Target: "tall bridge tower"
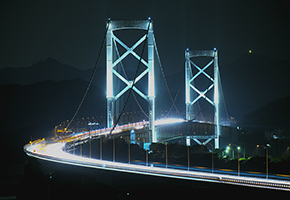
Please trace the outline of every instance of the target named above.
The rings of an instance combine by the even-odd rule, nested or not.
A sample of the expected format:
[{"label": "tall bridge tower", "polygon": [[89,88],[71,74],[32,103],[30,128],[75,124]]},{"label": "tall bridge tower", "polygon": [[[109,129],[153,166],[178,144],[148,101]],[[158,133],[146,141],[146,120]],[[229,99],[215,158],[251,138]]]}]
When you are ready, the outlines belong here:
[{"label": "tall bridge tower", "polygon": [[[119,21],[108,21],[108,29],[106,39],[106,57],[107,59],[106,64],[107,86],[107,92],[106,96],[107,100],[107,128],[114,126],[114,108],[116,100],[121,97],[124,93],[132,88],[134,92],[135,92],[148,102],[149,106],[149,142],[157,142],[157,136],[156,136],[154,123],[155,119],[155,88],[154,65],[154,58],[153,23],[149,17],[148,20]],[[127,80],[124,76],[120,75],[123,74],[117,70],[116,66],[125,58],[130,54],[131,54],[137,59],[147,68],[142,72],[133,80]],[[121,30],[129,30],[127,29],[143,30],[147,30],[146,34],[137,41],[134,45],[130,47],[127,45],[114,34],[114,31]],[[148,91],[146,95],[134,85],[136,83],[146,75],[148,75]],[[147,45],[143,43],[147,41],[148,55],[147,61],[142,58],[134,51],[140,44]],[[114,91],[115,91],[114,77],[116,77],[123,82],[126,86],[120,91],[118,91],[115,95]],[[116,45],[117,43],[123,47],[127,51],[119,57],[113,56],[119,53]]]},{"label": "tall bridge tower", "polygon": [[[219,150],[219,138],[220,134],[219,115],[219,80],[218,57],[218,53],[216,49],[212,50],[191,50],[187,49],[185,52],[185,93],[186,115],[186,120],[194,120],[193,116],[191,106],[196,103],[200,98],[204,98],[208,102],[214,107],[214,114],[215,134],[214,136],[210,135],[206,136],[189,136],[186,141],[189,142],[189,139],[192,139],[199,144],[203,144],[198,139],[206,139],[205,144],[206,144],[213,139],[215,140],[215,148]],[[197,86],[194,83],[195,79],[201,75],[203,75],[208,78],[211,83],[204,91],[199,90]],[[200,67],[190,59],[195,57],[209,57],[211,58],[208,64],[207,63],[204,67]],[[211,66],[213,64],[214,72],[214,77],[212,78],[205,70]],[[213,88],[214,90],[214,94],[212,98],[207,96],[207,92]],[[192,69],[192,65],[197,69],[197,73],[193,75]],[[197,97],[193,99],[192,97],[193,92],[197,94]]]}]

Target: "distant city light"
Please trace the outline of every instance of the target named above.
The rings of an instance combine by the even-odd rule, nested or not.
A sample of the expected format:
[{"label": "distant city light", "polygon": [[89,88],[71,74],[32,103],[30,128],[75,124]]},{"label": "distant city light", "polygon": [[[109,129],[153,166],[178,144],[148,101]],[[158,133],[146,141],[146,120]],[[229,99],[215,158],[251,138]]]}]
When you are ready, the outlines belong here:
[{"label": "distant city light", "polygon": [[249,50],[249,53],[252,53],[252,50]]},{"label": "distant city light", "polygon": [[95,122],[89,122],[88,125],[92,125],[90,126],[95,125],[99,125],[99,123]]}]

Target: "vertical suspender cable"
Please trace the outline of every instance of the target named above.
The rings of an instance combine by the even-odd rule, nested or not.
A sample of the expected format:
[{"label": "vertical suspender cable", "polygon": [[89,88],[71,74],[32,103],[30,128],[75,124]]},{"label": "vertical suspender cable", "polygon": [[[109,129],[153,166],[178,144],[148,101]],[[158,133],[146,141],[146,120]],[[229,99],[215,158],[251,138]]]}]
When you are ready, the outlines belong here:
[{"label": "vertical suspender cable", "polygon": [[219,71],[218,70],[219,82],[220,88],[222,96],[223,101],[226,114],[227,118],[227,120],[231,119],[229,117],[227,108],[224,96],[223,89],[221,81],[221,79]]},{"label": "vertical suspender cable", "polygon": [[176,97],[174,100],[173,98],[168,85],[165,75],[161,62],[158,51],[155,39],[155,36],[153,36],[153,40],[156,53],[159,63],[159,64],[163,78],[164,81],[169,95],[173,105],[176,110],[176,111],[180,116],[180,117],[184,118],[179,111],[175,103]]},{"label": "vertical suspender cable", "polygon": [[107,24],[106,30],[104,35],[100,50],[98,54],[97,60],[96,60],[93,72],[91,76],[88,84],[84,94],[74,114],[67,126],[66,125],[65,131],[67,131],[67,130],[75,118],[79,111],[86,97],[91,85],[93,80],[98,67],[98,65],[103,48],[106,40],[106,36],[108,29],[110,25],[110,21],[108,21]]}]

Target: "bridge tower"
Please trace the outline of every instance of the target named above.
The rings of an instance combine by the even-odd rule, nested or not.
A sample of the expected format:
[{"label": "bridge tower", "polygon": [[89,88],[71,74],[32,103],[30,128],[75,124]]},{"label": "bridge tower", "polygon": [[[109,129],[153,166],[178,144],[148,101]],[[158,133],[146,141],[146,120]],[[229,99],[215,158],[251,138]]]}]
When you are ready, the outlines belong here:
[{"label": "bridge tower", "polygon": [[[106,64],[107,86],[107,92],[106,96],[107,100],[107,128],[114,126],[114,105],[116,100],[121,97],[124,93],[132,88],[134,92],[135,92],[148,102],[149,106],[149,142],[157,142],[157,136],[156,136],[154,123],[155,119],[155,88],[154,65],[154,58],[153,27],[153,23],[149,17],[148,20],[119,21],[118,20],[114,21],[108,21],[108,29],[106,39],[106,57],[107,59]],[[132,80],[128,80],[116,69],[116,65],[129,55],[130,53],[139,61],[141,58],[141,63],[146,66],[146,69],[135,78],[135,82]],[[129,30],[127,29],[144,30],[149,31],[142,37],[131,47],[128,46],[115,35],[113,31],[122,30]],[[134,50],[141,44],[146,41],[147,38],[148,57],[147,61],[140,57]],[[148,76],[148,91],[146,95],[134,85],[147,74]],[[114,76],[127,85],[122,90],[115,94],[114,91]],[[118,57],[114,56],[118,51],[116,45],[117,43],[123,47],[127,51]]]},{"label": "bridge tower", "polygon": [[[220,134],[219,115],[219,80],[218,57],[218,53],[216,49],[212,50],[192,50],[186,49],[185,54],[185,93],[186,115],[186,120],[194,120],[193,116],[191,106],[197,102],[201,98],[203,98],[211,104],[214,108],[214,115],[215,135],[201,136],[188,136],[192,139],[199,144],[203,144],[198,139],[206,139],[205,144],[209,143],[213,138],[215,141],[215,148],[219,150],[219,138]],[[211,83],[208,88],[203,91],[200,90],[195,86],[194,81],[199,75],[203,75],[208,78]],[[195,57],[209,57],[211,58],[210,62],[201,68],[190,59]],[[213,64],[214,68],[214,77],[212,78],[205,70]],[[213,99],[206,96],[207,92],[212,89],[213,87],[214,89]],[[197,73],[193,75],[192,69],[192,65],[197,69]],[[197,95],[197,97],[193,99],[192,98],[194,91]],[[187,143],[190,143],[189,138],[187,138]]]}]

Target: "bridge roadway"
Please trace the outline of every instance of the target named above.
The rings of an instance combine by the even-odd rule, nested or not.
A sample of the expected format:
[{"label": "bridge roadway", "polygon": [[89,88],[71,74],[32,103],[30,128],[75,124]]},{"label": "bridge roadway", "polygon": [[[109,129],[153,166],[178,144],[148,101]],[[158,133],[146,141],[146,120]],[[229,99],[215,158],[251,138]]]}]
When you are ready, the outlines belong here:
[{"label": "bridge roadway", "polygon": [[[76,139],[78,140],[87,138],[92,134],[98,134],[105,135],[110,133],[109,129],[101,129],[101,130],[89,132],[82,132],[77,134],[73,134],[65,139],[58,139],[50,140],[40,139],[29,143],[24,146],[24,150],[27,155],[39,159],[65,164],[98,169],[117,171],[122,172],[164,177],[197,181],[214,182],[212,183],[228,184],[260,188],[290,191],[290,182],[285,180],[268,179],[253,177],[248,177],[215,173],[195,171],[191,171],[158,167],[146,166],[135,164],[129,164],[117,162],[88,158],[75,155],[65,152],[64,149],[66,143]],[[140,129],[149,123],[145,121],[146,122],[135,123],[117,127],[112,134],[117,134],[124,130],[128,130],[128,128]],[[158,124],[166,123],[166,121],[162,122]],[[171,121],[167,121],[169,124]]]}]

